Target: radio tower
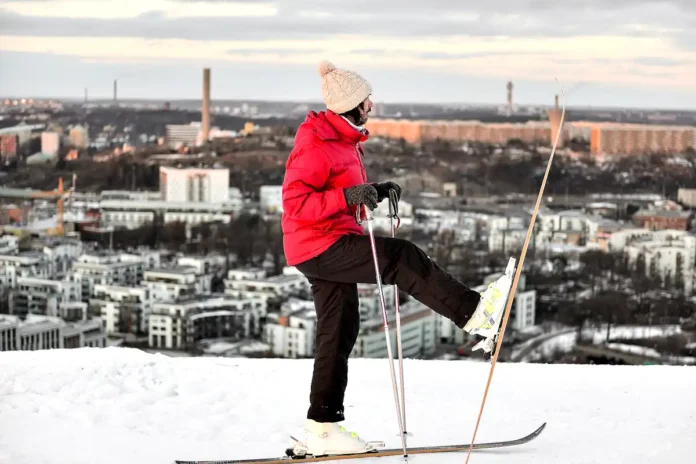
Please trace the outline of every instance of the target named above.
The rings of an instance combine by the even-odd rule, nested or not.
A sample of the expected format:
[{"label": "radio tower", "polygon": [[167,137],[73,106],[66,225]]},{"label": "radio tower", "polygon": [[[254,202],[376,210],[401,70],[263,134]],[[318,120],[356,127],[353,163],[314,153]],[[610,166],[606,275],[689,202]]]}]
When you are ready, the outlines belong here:
[{"label": "radio tower", "polygon": [[201,117],[202,127],[202,136],[204,145],[209,140],[210,126],[210,68],[203,68],[203,84],[202,107],[202,113]]}]

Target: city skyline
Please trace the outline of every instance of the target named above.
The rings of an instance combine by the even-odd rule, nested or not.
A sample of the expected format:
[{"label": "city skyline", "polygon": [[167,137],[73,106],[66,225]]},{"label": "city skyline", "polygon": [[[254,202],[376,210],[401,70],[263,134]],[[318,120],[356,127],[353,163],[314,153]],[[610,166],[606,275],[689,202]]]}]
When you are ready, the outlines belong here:
[{"label": "city skyline", "polygon": [[551,105],[558,78],[567,94],[568,106],[688,109],[696,107],[696,84],[690,76],[696,75],[696,34],[688,26],[696,21],[696,3],[685,0],[661,1],[615,1],[610,5],[594,0],[557,4],[543,0],[484,2],[473,8],[448,0],[406,5],[390,0],[375,2],[357,0],[348,5],[342,2],[274,1],[270,2],[238,1],[153,0],[149,2],[77,0],[0,0],[0,57],[4,64],[0,72],[0,95],[9,96],[80,98],[86,87],[91,98],[110,98],[114,79],[119,79],[119,97],[126,99],[200,99],[200,69],[212,68],[211,100],[234,99],[320,101],[317,62],[327,58],[339,66],[358,71],[374,84],[373,99],[379,102],[505,104],[507,81],[515,82],[513,102],[520,105]]}]

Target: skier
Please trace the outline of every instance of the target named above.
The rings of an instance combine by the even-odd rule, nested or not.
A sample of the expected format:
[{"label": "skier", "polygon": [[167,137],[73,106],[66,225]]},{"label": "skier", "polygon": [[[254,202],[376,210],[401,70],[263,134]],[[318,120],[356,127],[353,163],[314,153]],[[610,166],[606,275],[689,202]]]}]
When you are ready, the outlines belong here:
[{"label": "skier", "polygon": [[[403,190],[395,182],[368,183],[362,160],[364,156],[362,144],[370,136],[364,125],[373,106],[370,100],[372,85],[358,73],[336,67],[326,60],[319,65],[322,96],[327,110],[318,112],[310,111],[296,133],[293,148],[288,158],[282,189],[282,223],[284,251],[288,265],[296,267],[310,282],[317,316],[315,361],[310,390],[310,403],[305,424],[307,453],[316,455],[360,453],[368,450],[368,444],[356,434],[346,431],[339,423],[345,420],[343,403],[348,378],[348,359],[358,336],[360,319],[357,283],[377,284],[370,240],[356,220],[356,214],[363,204],[373,211],[394,190],[400,199]],[[506,289],[499,289],[499,281],[492,283],[482,295],[461,283],[431,260],[418,246],[404,239],[374,236],[382,282],[386,285],[394,285],[465,330],[482,329],[496,324],[489,318],[493,305],[506,295]]]}]

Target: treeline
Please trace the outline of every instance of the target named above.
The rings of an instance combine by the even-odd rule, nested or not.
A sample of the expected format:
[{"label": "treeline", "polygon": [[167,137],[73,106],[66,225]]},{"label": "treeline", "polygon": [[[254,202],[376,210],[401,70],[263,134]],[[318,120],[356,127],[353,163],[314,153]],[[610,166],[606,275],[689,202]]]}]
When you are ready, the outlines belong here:
[{"label": "treeline", "polygon": [[669,271],[662,276],[654,265],[647,269],[644,256],[640,255],[630,264],[627,255],[619,252],[607,253],[593,249],[580,255],[580,266],[573,266],[559,258],[552,272],[543,272],[538,261],[528,266],[527,277],[528,285],[537,290],[537,309],[544,319],[556,321],[577,328],[579,333],[584,327],[596,327],[606,324],[608,337],[611,326],[617,324],[655,325],[666,324],[681,324],[694,315],[695,305],[688,298],[686,286],[692,284],[684,280],[694,277],[684,275],[680,255],[674,260],[677,271],[673,276]]}]

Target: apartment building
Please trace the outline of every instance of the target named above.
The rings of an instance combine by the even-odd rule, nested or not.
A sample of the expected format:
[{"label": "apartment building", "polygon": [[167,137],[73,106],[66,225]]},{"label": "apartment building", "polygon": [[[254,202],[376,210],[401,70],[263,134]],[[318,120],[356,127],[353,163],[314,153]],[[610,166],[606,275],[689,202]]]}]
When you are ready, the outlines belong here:
[{"label": "apartment building", "polygon": [[640,258],[643,262],[646,276],[659,276],[662,280],[669,279],[674,284],[681,280],[682,289],[688,295],[693,294],[694,280],[694,267],[696,263],[696,236],[686,231],[666,230],[664,231],[653,231],[648,234],[635,235],[627,241],[624,250],[628,257],[630,266],[635,266]]},{"label": "apartment building", "polygon": [[73,265],[68,279],[74,282],[79,283],[81,287],[82,301],[88,302],[94,295],[96,285],[136,286],[142,281],[145,268],[145,263],[142,257],[133,254],[104,252],[85,254],[81,255]]},{"label": "apartment building", "polygon": [[[418,358],[434,353],[436,347],[436,337],[437,313],[415,300],[410,300],[406,303],[401,305],[400,310],[401,330],[403,357]],[[362,322],[356,344],[350,356],[368,358],[386,358],[388,353],[382,318],[381,315]],[[395,327],[396,322],[393,310],[389,312],[389,327]],[[393,347],[397,346],[396,331],[390,331],[390,339]]]},{"label": "apartment building", "polygon": [[271,346],[271,351],[277,356],[288,358],[302,358],[313,357],[315,350],[316,314],[313,302],[291,299],[283,304],[280,313],[269,314],[264,329],[263,340]]},{"label": "apartment building", "polygon": [[267,300],[272,298],[285,297],[298,294],[302,292],[308,292],[310,288],[309,283],[303,275],[299,274],[286,274],[268,277],[265,277],[265,271],[251,270],[253,271],[238,271],[232,270],[228,272],[228,278],[224,280],[226,294],[241,294],[247,297],[259,297]]},{"label": "apartment building", "polygon": [[106,336],[98,319],[86,320],[73,323],[68,323],[57,317],[33,315],[29,314],[23,322],[18,316],[6,315],[0,315],[0,351],[35,350],[72,348],[93,347],[97,348],[106,346]]},{"label": "apartment building", "polygon": [[81,301],[81,288],[79,284],[66,280],[62,281],[29,277],[19,277],[15,288],[11,292],[11,298],[10,313],[23,317],[29,314],[39,314],[51,316],[59,316],[66,304]]},{"label": "apartment building", "polygon": [[204,256],[200,257],[194,256],[182,256],[177,259],[177,266],[182,267],[189,267],[194,269],[196,274],[196,291],[199,293],[210,293],[212,288],[212,280],[217,275],[222,276],[226,263],[224,256],[220,255],[214,255],[212,256]]},{"label": "apartment building", "polygon": [[592,154],[597,156],[612,155],[626,155],[660,153],[682,153],[696,148],[696,128],[689,126],[674,126],[616,123],[588,123],[592,124],[590,145]]},{"label": "apartment building", "polygon": [[150,290],[144,287],[132,287],[98,284],[94,288],[94,295],[89,304],[92,313],[100,316],[107,334],[139,334],[146,333],[148,329],[149,316],[152,308],[152,300]]},{"label": "apartment building", "polygon": [[149,346],[155,348],[178,349],[187,349],[193,347],[199,340],[221,338],[239,340],[247,338],[255,333],[260,333],[259,315],[262,310],[260,303],[252,300],[239,299],[225,295],[216,294],[191,296],[172,302],[155,302],[149,318]]},{"label": "apartment building", "polygon": [[20,320],[17,316],[0,315],[0,351],[15,351],[20,349],[21,344],[19,328]]},{"label": "apartment building", "polygon": [[49,263],[44,254],[39,252],[31,251],[12,254],[0,255],[0,285],[6,288],[12,288],[16,287],[18,278],[23,277],[51,278],[50,267]]},{"label": "apartment building", "polygon": [[144,272],[143,279],[139,284],[149,290],[152,300],[156,302],[170,302],[191,296],[203,291],[203,288],[210,289],[210,284],[204,285],[207,279],[200,279],[195,267],[178,267],[153,269]]},{"label": "apartment building", "polygon": [[49,264],[50,270],[50,275],[54,278],[61,279],[67,274],[71,267],[73,262],[83,253],[83,245],[81,241],[76,239],[61,237],[63,238],[53,238],[46,241],[42,251]]}]

